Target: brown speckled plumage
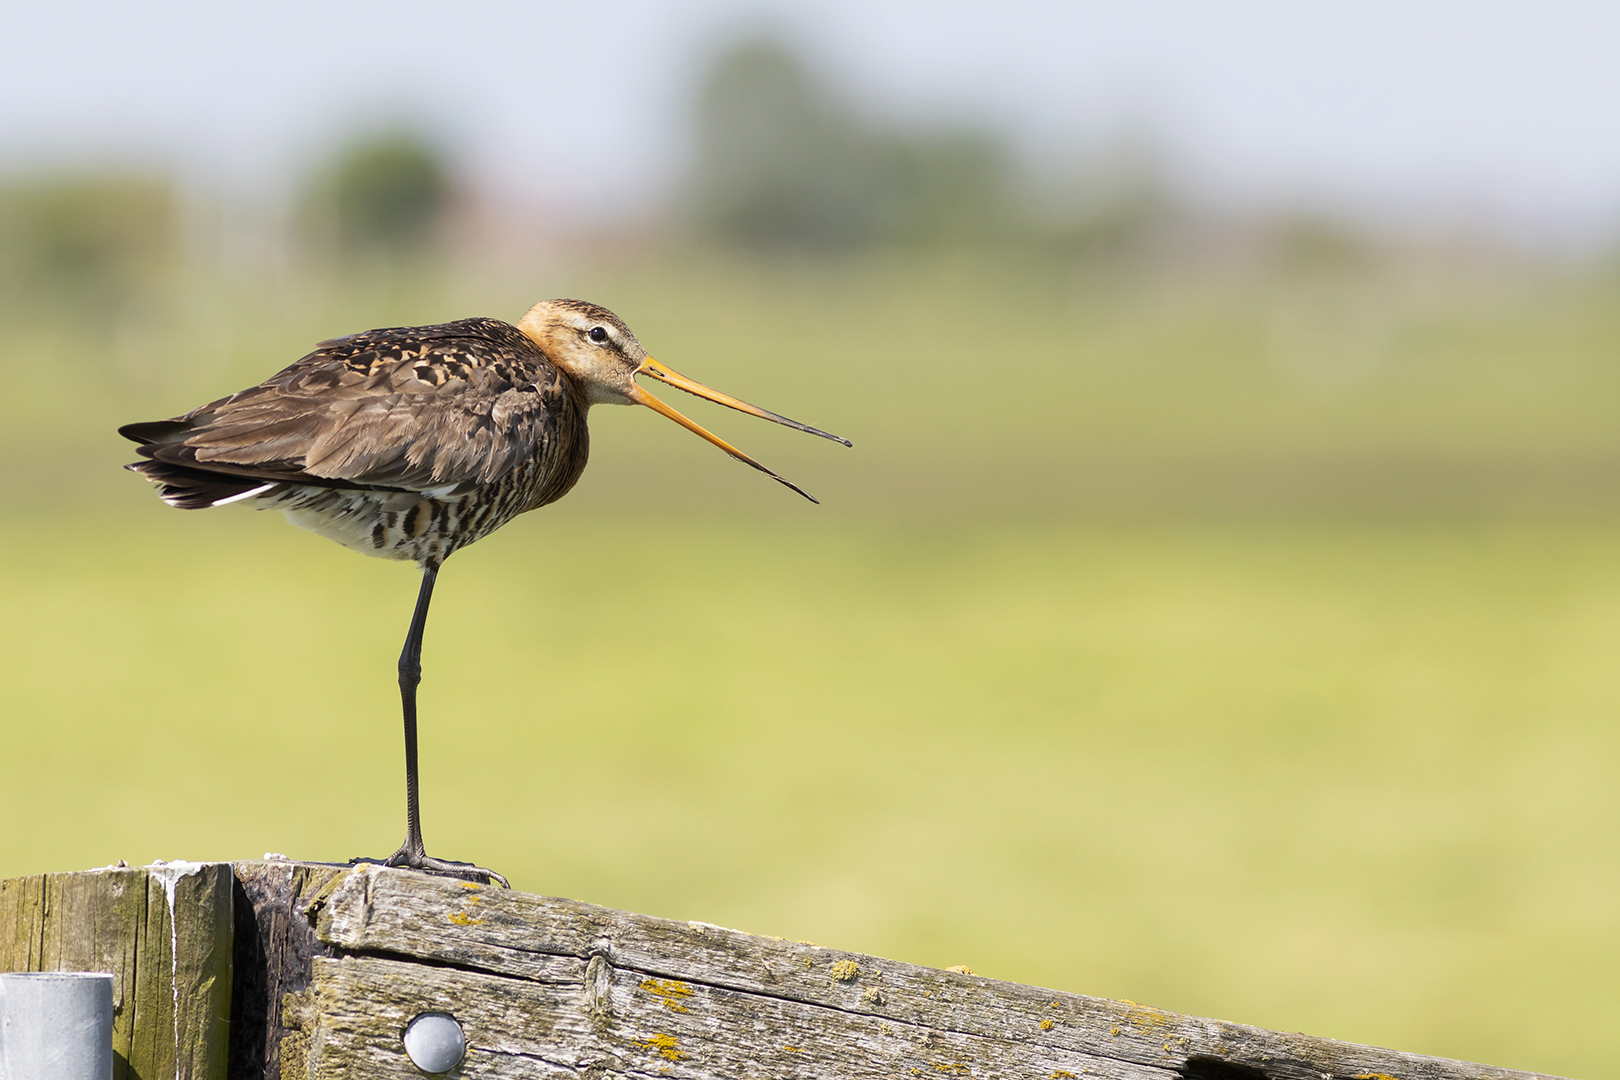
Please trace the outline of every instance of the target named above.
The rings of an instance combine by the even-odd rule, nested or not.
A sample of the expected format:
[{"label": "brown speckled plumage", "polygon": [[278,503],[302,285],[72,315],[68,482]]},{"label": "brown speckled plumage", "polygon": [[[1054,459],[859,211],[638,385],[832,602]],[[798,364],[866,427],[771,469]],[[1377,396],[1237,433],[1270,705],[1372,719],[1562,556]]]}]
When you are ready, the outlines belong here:
[{"label": "brown speckled plumage", "polygon": [[285,511],[290,519],[364,553],[434,565],[519,515],[566,495],[585,467],[588,451],[585,403],[569,378],[519,329],[495,319],[469,319],[433,326],[374,330],[330,341],[258,385],[166,421],[129,425],[120,431],[142,443],[143,461],[130,467],[157,483],[163,499],[182,508],[202,508],[235,499]]}]

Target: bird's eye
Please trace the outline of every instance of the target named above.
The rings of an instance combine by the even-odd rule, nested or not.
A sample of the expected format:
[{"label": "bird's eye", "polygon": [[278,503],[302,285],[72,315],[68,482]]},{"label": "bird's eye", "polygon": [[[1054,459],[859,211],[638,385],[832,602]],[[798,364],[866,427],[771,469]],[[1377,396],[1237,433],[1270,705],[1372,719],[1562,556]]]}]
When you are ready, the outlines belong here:
[{"label": "bird's eye", "polygon": [[604,343],[608,338],[608,332],[601,326],[596,326],[591,328],[588,334],[589,339],[595,343]]}]

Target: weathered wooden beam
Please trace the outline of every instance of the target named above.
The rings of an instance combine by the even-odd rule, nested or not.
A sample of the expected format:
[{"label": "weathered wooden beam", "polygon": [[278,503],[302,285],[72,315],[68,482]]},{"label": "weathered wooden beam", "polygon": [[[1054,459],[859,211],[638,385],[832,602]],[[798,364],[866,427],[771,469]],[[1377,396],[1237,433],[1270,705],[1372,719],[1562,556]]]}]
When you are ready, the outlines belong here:
[{"label": "weathered wooden beam", "polygon": [[[264,861],[190,869],[117,870],[21,879],[0,885],[0,968],[84,967],[128,973],[123,1075],[147,1080],[225,1075],[219,1052],[221,926],[235,945],[228,1069],[231,1080],[355,1080],[419,1076],[400,1038],[413,1017],[432,1012],[454,1015],[468,1038],[467,1057],[448,1077],[732,1078],[1023,1077],[1056,1080],[1537,1080],[1533,1074],[1270,1031],[748,934],[395,870]],[[135,957],[152,951],[174,976],[152,984],[175,997],[169,1014],[152,1004]],[[143,1046],[191,1046],[181,1032],[215,1031],[211,1057],[141,1056]],[[171,933],[169,954],[151,943]],[[202,961],[181,956],[195,946]]]},{"label": "weathered wooden beam", "polygon": [[313,910],[318,936],[336,955],[314,960],[310,990],[297,1001],[298,1022],[308,1036],[308,1078],[409,1076],[398,1034],[417,1012],[443,1011],[464,1019],[470,1042],[465,1076],[511,1077],[668,1075],[674,1077],[990,1077],[1246,1080],[1382,1080],[1528,1080],[1533,1074],[1259,1029],[742,933],[700,923],[673,922],[579,903],[375,868],[363,868],[344,876]]},{"label": "weathered wooden beam", "polygon": [[0,971],[100,971],[114,974],[114,1080],[223,1080],[226,1074],[231,978],[233,876],[230,865],[176,862],[139,868],[115,867],[85,872],[44,874],[0,881]]}]

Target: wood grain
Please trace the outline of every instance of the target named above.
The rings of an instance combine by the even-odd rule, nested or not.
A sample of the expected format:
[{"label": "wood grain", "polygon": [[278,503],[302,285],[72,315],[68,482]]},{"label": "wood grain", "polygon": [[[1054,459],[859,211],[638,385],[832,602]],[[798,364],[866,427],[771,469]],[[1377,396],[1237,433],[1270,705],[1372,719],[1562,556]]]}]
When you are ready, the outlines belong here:
[{"label": "wood grain", "polygon": [[230,864],[172,863],[139,868],[109,868],[87,872],[45,874],[0,881],[0,971],[100,971],[114,974],[114,1080],[223,1080],[226,1074],[230,1009],[233,881]]},{"label": "wood grain", "polygon": [[235,863],[233,981],[228,1080],[274,1080],[282,1074],[281,1063],[284,1043],[292,1058],[300,1060],[308,1053],[304,1037],[297,1027],[284,1022],[281,1009],[286,995],[302,993],[310,984],[313,959],[335,952],[317,939],[307,913],[309,906],[334,885],[344,868],[279,861]]},{"label": "wood grain", "polygon": [[449,1013],[463,1026],[470,1050],[450,1078],[791,1078],[795,1080],[1019,1077],[1034,1080],[1537,1080],[1532,1074],[1179,1015],[1137,1004],[1064,993],[688,922],[679,922],[406,871],[273,861],[176,865],[35,876],[0,882],[0,970],[105,970],[116,974],[118,1079],[347,1080],[421,1076],[402,1047],[404,1028],[421,1012]]},{"label": "wood grain", "polygon": [[632,969],[598,968],[589,993],[579,983],[542,982],[391,960],[349,958],[316,961],[309,1075],[311,1080],[404,1077],[415,1073],[401,1049],[400,1031],[420,1011],[442,1011],[456,1016],[469,1034],[469,1057],[453,1076],[515,1078],[560,1076],[666,1076],[679,1080],[719,1077],[844,1078],[859,1080],[900,1077],[1116,1077],[1122,1080],[1175,1080],[1171,1071],[1108,1060],[1027,1040],[987,1038],[768,996],[737,992],[702,983],[653,978]]},{"label": "wood grain", "polygon": [[[552,1068],[726,1076],[859,1076],[867,1061],[885,1075],[1160,1077],[1172,1074],[1205,1080],[1397,1078],[1411,1080],[1528,1080],[1532,1074],[1173,1014],[1146,1006],[1047,990],[691,923],[665,920],[578,903],[367,866],[345,876],[315,910],[318,937],[350,960],[317,961],[310,1025],[312,1076],[389,1076],[405,1014],[369,1026],[343,995],[380,984],[356,959],[374,955],[441,965],[427,981],[398,981],[402,999],[452,1013],[484,1008],[465,994],[538,995],[529,1000],[534,1024],[566,1034],[567,1052],[539,1053],[531,1042],[506,1043],[523,1029],[484,1031],[472,1011],[465,1016],[474,1052],[465,1076],[546,1076]],[[657,1067],[628,1048],[662,1035],[679,1041]],[[574,1051],[581,1016],[596,1016],[597,1058]],[[921,1060],[916,1048],[924,1034],[952,1051]],[[325,1062],[339,1062],[353,1073],[327,1072]],[[570,959],[594,975],[573,976]],[[446,982],[452,969],[472,980]],[[685,987],[659,994],[644,986]],[[514,1059],[488,1073],[502,1054]]]}]

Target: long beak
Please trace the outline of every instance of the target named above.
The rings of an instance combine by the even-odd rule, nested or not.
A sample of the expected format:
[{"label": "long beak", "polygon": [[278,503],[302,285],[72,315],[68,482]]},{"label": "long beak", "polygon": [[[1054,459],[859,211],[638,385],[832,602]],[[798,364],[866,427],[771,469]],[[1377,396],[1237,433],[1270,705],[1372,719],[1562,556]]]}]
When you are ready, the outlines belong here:
[{"label": "long beak", "polygon": [[[846,446],[853,445],[846,440],[752,405],[714,390],[677,373],[649,357],[643,363],[636,374],[645,374],[697,396],[788,427],[838,442]],[[702,427],[633,382],[630,398],[637,403],[648,407],[674,421],[718,447],[731,456],[770,476],[815,504],[819,501],[802,489]]]}]

